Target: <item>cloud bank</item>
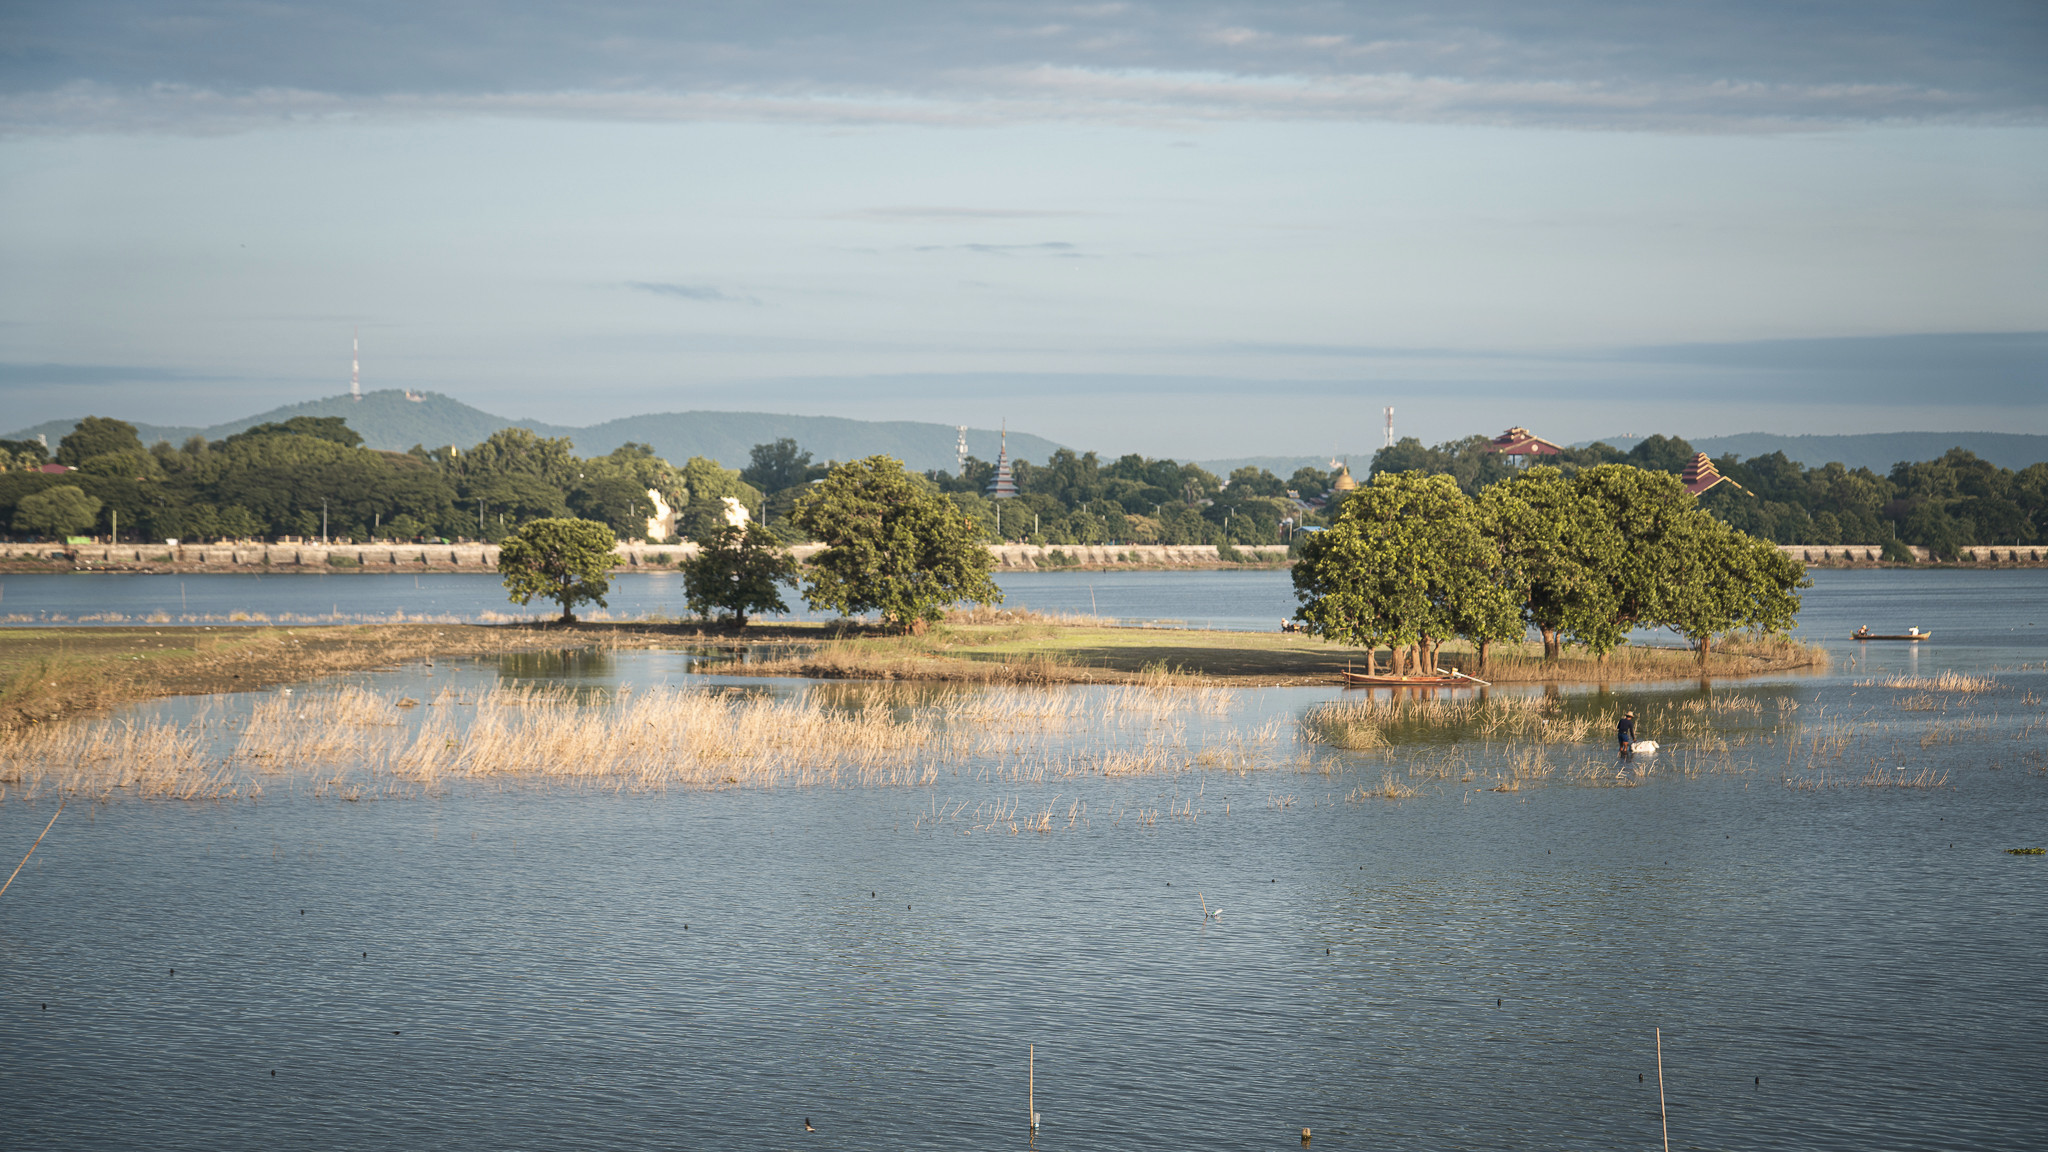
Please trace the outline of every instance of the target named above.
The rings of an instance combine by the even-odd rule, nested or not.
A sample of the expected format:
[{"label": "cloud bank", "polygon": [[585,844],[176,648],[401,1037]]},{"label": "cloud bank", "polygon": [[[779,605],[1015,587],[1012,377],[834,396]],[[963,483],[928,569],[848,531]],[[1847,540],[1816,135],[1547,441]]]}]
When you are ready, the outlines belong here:
[{"label": "cloud bank", "polygon": [[1645,4],[1606,0],[1323,3],[1118,4],[885,2],[858,5],[614,2],[438,6],[380,0],[356,4],[27,0],[0,15],[0,131],[220,132],[312,119],[487,115],[635,121],[767,121],[954,125],[1087,120],[1153,124],[1255,119],[1336,119],[1722,132],[1773,131],[1879,121],[2039,122],[2048,117],[2048,7],[2026,0],[1973,0],[1936,5],[1902,0]]}]

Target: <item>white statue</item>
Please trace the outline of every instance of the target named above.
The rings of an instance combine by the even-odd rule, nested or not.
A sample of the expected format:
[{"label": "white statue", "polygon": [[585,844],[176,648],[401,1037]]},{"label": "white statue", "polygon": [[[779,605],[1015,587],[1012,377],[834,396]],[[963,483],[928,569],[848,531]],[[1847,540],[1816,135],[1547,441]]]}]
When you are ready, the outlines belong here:
[{"label": "white statue", "polygon": [[675,527],[675,512],[666,502],[659,490],[650,488],[647,493],[656,513],[647,519],[647,537],[657,542],[663,541],[674,535]]},{"label": "white statue", "polygon": [[749,522],[749,512],[742,502],[736,497],[727,496],[722,498],[724,509],[724,518],[729,526],[744,530]]}]

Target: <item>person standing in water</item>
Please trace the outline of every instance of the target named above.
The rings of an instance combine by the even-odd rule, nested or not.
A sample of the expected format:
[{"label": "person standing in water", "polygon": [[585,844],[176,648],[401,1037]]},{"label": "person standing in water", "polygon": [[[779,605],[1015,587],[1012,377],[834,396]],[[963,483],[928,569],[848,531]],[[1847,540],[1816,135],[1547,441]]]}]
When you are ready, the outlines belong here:
[{"label": "person standing in water", "polygon": [[1633,711],[1626,711],[1618,722],[1618,731],[1619,751],[1625,755],[1630,754],[1636,737],[1636,723]]}]

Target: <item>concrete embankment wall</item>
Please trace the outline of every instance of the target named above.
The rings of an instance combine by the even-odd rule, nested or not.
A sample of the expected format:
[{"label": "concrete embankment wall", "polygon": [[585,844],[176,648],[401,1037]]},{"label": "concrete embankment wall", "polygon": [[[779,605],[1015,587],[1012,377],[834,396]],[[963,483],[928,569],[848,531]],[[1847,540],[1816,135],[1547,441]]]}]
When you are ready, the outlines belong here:
[{"label": "concrete embankment wall", "polygon": [[[1872,567],[1880,565],[1883,549],[1881,545],[1780,545],[1780,550],[1812,567]],[[1984,567],[2048,566],[2048,546],[1973,546],[1959,550],[1957,564]],[[1908,546],[1916,561],[1924,564],[1935,560],[1930,550],[1919,546]]]},{"label": "concrete embankment wall", "polygon": [[[344,545],[236,543],[212,545],[110,545],[0,544],[0,562],[36,562],[90,568],[192,572],[304,571],[343,572],[495,571],[499,547],[486,544],[432,545]],[[1064,546],[990,545],[998,571],[1074,568],[1228,568],[1214,546]],[[617,549],[619,567],[624,570],[672,568],[697,554],[697,544],[625,545]],[[1284,545],[1237,548],[1237,554],[1252,563],[1278,563],[1287,559]],[[791,548],[798,560],[805,560],[822,550],[822,545],[806,544]]]},{"label": "concrete embankment wall", "polygon": [[[287,571],[495,571],[499,549],[489,544],[432,545],[341,545],[244,543],[209,545],[65,545],[0,543],[0,562],[36,562],[84,568],[114,568],[188,572]],[[997,571],[1084,569],[1208,569],[1234,567],[1211,545],[990,545]],[[1779,545],[1786,554],[1812,567],[1873,567],[1881,564],[1882,546],[1860,545]],[[1961,550],[1958,564],[1976,567],[2048,566],[2048,546],[1973,546]],[[698,553],[696,544],[626,545],[617,550],[621,570],[672,568]],[[1236,548],[1241,563],[1278,564],[1286,561],[1286,546],[1267,545]],[[808,543],[791,549],[800,561],[816,554],[823,546]],[[1934,559],[1927,548],[1911,547],[1916,560],[1927,564]]]}]

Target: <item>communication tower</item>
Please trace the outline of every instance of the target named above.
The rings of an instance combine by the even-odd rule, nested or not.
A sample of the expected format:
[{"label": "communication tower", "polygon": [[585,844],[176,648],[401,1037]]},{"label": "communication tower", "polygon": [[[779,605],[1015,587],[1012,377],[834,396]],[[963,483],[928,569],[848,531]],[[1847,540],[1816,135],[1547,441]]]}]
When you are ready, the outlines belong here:
[{"label": "communication tower", "polygon": [[361,396],[359,370],[359,328],[352,332],[351,396],[353,401],[360,402]]},{"label": "communication tower", "polygon": [[1384,446],[1391,448],[1395,445],[1394,430],[1394,409],[1391,405],[1384,408],[1385,427],[1384,438]]},{"label": "communication tower", "polygon": [[965,462],[968,454],[967,433],[967,426],[958,426],[958,437],[956,445],[956,476],[964,476],[965,470]]}]

